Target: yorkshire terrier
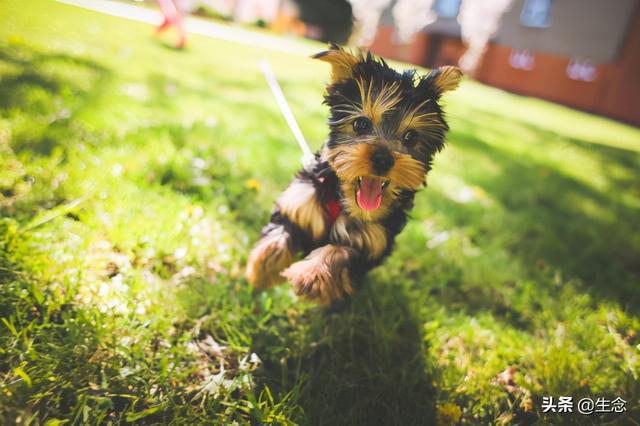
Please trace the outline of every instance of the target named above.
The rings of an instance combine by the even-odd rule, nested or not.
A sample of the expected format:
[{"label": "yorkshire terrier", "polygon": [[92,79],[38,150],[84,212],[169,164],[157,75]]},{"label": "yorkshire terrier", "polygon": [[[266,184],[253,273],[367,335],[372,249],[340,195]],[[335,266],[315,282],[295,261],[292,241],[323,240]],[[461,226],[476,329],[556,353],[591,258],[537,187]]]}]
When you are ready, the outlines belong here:
[{"label": "yorkshire terrier", "polygon": [[[367,53],[353,53],[332,44],[329,50],[319,53],[313,57],[331,65],[331,79],[326,88],[325,103],[330,107],[329,138],[315,155],[315,161],[302,169],[278,199],[269,224],[262,229],[262,236],[250,253],[246,271],[247,280],[256,288],[261,290],[288,279],[297,295],[325,304],[333,302],[353,293],[356,281],[390,254],[396,236],[404,227],[416,193],[426,182],[426,175],[431,168],[433,156],[443,148],[448,127],[438,101],[442,94],[458,86],[462,73],[457,67],[447,66],[436,69],[420,77],[413,71],[396,72],[385,61]],[[299,252],[306,257],[296,261]]]}]

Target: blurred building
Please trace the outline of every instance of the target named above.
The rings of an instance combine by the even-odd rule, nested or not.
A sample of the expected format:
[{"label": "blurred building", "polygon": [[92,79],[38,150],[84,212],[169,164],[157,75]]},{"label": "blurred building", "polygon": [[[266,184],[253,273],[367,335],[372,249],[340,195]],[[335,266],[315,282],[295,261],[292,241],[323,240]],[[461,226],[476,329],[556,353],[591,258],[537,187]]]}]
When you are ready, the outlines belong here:
[{"label": "blurred building", "polygon": [[[640,126],[640,0],[513,0],[509,8],[500,18],[499,25],[474,73],[475,79],[516,93],[538,97],[635,124]],[[448,64],[457,64],[466,47],[461,38],[461,29],[458,18],[462,0],[434,0],[432,6],[437,18],[414,36],[411,43],[401,44],[395,41],[392,11],[393,1],[383,13],[371,50],[378,54],[432,68]]]}]

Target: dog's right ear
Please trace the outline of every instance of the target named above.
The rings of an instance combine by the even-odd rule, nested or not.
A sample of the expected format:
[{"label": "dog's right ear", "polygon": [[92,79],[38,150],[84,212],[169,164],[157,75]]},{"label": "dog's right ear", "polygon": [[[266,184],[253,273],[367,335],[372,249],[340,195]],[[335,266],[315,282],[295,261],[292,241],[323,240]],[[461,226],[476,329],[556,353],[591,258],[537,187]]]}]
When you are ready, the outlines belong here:
[{"label": "dog's right ear", "polygon": [[318,59],[331,65],[331,84],[337,83],[339,81],[351,78],[353,75],[353,69],[356,64],[362,60],[362,58],[353,54],[337,45],[332,43],[330,46],[329,50],[321,52],[312,56],[314,59]]}]

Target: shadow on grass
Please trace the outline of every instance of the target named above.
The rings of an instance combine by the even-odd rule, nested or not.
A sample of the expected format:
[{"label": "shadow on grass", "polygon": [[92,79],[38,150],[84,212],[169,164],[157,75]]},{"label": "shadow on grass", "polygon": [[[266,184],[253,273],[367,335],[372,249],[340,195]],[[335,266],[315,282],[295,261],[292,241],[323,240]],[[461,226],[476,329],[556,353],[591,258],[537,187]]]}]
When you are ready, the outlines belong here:
[{"label": "shadow on grass", "polygon": [[[422,336],[420,322],[412,312],[407,295],[389,283],[370,282],[336,313],[320,308],[308,311],[310,327],[306,332],[306,344],[299,348],[299,356],[289,358],[289,365],[265,362],[265,382],[272,388],[291,389],[293,382],[299,385],[298,401],[304,411],[304,424],[361,425],[384,424],[433,424],[435,420],[435,391],[430,373],[432,367],[425,365],[426,348]],[[257,353],[266,353],[269,349],[259,347],[260,336],[256,336],[253,341],[258,343]]]},{"label": "shadow on grass", "polygon": [[[462,124],[452,131],[452,143],[463,150],[491,160],[502,168],[498,174],[483,173],[468,180],[484,188],[504,209],[503,232],[509,253],[520,258],[532,277],[538,276],[541,270],[558,270],[569,279],[576,277],[582,280],[595,297],[603,297],[616,301],[629,310],[638,312],[640,296],[636,289],[640,278],[639,252],[633,236],[638,234],[638,211],[622,201],[618,192],[627,190],[633,182],[608,175],[609,187],[601,192],[553,167],[551,163],[543,163],[533,158],[515,155],[476,136],[474,130],[481,123],[499,123],[502,118],[489,113],[479,111],[472,113],[473,119],[461,118]],[[611,147],[599,146],[569,139],[570,144],[596,152],[601,164],[614,163],[625,168],[629,177],[640,163],[638,154]],[[541,149],[549,148],[546,139],[558,136],[520,122],[527,130],[535,132]],[[440,201],[450,203],[446,210],[454,217],[464,214],[464,206],[444,198]],[[490,130],[500,134],[498,126]]]},{"label": "shadow on grass", "polygon": [[23,45],[17,47],[0,46],[0,61],[9,64],[16,71],[3,73],[0,83],[0,108],[11,114],[25,114],[28,118],[28,126],[17,127],[14,131],[12,146],[17,153],[25,153],[32,156],[49,156],[58,148],[65,149],[69,144],[77,141],[78,128],[74,124],[74,116],[83,109],[88,108],[100,98],[111,78],[111,72],[100,64],[89,59],[55,52],[46,52]]}]

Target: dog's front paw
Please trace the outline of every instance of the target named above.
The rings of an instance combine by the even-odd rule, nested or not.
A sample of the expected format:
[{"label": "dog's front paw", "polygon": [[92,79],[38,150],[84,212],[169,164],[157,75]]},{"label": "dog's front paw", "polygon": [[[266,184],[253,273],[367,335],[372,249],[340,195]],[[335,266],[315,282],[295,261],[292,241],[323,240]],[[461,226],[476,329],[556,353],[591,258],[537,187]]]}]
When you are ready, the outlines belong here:
[{"label": "dog's front paw", "polygon": [[274,228],[258,242],[251,252],[248,260],[245,274],[248,281],[258,290],[265,290],[283,280],[279,273],[292,263],[293,257],[289,242],[290,237],[283,227],[279,226]]},{"label": "dog's front paw", "polygon": [[327,304],[341,299],[346,295],[354,293],[350,281],[348,271],[348,251],[344,248],[330,245],[314,250],[305,259],[295,263],[280,274],[290,281],[296,294],[307,299],[323,304]]}]

